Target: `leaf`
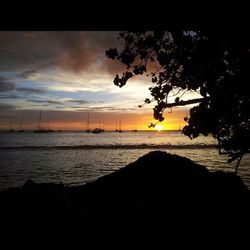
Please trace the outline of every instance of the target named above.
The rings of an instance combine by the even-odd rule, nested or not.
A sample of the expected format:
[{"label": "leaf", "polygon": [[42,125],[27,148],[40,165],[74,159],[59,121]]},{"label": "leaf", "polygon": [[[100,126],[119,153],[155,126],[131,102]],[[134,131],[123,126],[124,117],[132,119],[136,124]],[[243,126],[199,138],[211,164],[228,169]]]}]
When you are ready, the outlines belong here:
[{"label": "leaf", "polygon": [[110,48],[112,49],[106,50],[106,57],[107,57],[114,60],[116,57],[117,59],[118,53],[118,52],[116,48],[112,48],[114,49]]}]

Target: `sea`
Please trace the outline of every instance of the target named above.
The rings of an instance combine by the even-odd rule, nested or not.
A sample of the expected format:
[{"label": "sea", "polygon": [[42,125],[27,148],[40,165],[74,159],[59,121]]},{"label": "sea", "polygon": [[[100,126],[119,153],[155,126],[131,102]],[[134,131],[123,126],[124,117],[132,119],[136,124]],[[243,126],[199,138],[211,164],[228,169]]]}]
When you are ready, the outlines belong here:
[{"label": "sea", "polygon": [[[38,183],[47,182],[62,183],[66,185],[81,185],[113,172],[135,161],[140,157],[151,151],[158,150],[186,157],[197,163],[205,166],[212,171],[221,170],[233,173],[237,162],[227,163],[227,155],[219,155],[216,140],[211,136],[201,136],[192,140],[185,136],[179,131],[140,131],[136,132],[124,131],[122,133],[114,132],[105,132],[97,134],[89,133],[82,131],[69,131],[65,132],[43,133],[23,132],[25,133],[16,133],[0,132],[0,190],[5,190],[11,187],[21,187],[29,178]],[[250,188],[250,155],[244,156],[240,165],[238,174],[241,176],[246,185]]]}]

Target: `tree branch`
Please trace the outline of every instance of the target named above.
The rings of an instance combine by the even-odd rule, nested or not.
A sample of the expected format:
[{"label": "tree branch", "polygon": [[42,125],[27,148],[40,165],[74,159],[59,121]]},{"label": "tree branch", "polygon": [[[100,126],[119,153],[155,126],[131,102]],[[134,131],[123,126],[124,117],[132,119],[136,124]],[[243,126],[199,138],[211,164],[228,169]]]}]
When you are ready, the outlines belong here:
[{"label": "tree branch", "polygon": [[209,99],[206,97],[202,98],[193,99],[185,101],[180,101],[176,103],[167,103],[165,104],[165,108],[169,108],[177,106],[183,106],[196,103],[199,103],[203,101]]}]

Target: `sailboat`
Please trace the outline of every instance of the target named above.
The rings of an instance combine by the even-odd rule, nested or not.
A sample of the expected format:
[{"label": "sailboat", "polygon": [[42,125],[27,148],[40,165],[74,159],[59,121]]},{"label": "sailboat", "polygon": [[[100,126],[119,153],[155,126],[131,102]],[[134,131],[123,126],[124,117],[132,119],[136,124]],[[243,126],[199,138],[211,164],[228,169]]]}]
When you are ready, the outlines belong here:
[{"label": "sailboat", "polygon": [[132,128],[132,132],[138,132],[136,127],[136,123],[135,121],[135,126],[133,130]]},{"label": "sailboat", "polygon": [[13,133],[11,132],[16,132],[12,127],[12,121],[10,121],[10,127],[9,132],[10,132]]},{"label": "sailboat", "polygon": [[95,128],[92,132],[93,133],[101,133],[102,131],[103,130],[99,128]]},{"label": "sailboat", "polygon": [[48,133],[49,131],[45,129],[44,130],[41,126],[41,111],[39,114],[38,129],[33,131],[35,133]]},{"label": "sailboat", "polygon": [[103,129],[101,129],[101,123],[99,119],[99,127],[94,129],[92,132],[93,133],[99,133],[103,132]]},{"label": "sailboat", "polygon": [[87,126],[86,132],[88,133],[92,132],[91,131],[89,127],[90,120],[89,117],[89,113],[88,113]]},{"label": "sailboat", "polygon": [[119,132],[117,124],[117,120],[116,122],[116,128],[115,132]]},{"label": "sailboat", "polygon": [[101,132],[102,132],[106,131],[104,129],[104,122],[102,120],[102,127]]},{"label": "sailboat", "polygon": [[18,132],[21,133],[25,131],[22,129],[22,123],[21,120],[19,124],[19,128]]},{"label": "sailboat", "polygon": [[119,123],[119,128],[118,132],[121,133],[122,132],[121,127],[121,119]]}]

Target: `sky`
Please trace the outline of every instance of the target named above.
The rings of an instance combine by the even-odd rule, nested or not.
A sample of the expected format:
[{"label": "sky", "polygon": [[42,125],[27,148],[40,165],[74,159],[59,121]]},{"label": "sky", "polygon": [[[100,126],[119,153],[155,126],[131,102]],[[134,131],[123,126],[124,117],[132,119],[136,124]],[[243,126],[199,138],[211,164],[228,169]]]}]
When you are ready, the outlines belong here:
[{"label": "sky", "polygon": [[[122,129],[148,129],[148,125],[154,121],[153,116],[152,105],[143,106],[143,108],[138,107],[146,98],[150,98],[150,93],[148,89],[152,84],[149,77],[144,76],[131,79],[124,87],[120,88],[113,84],[113,80],[116,74],[124,71],[125,67],[117,61],[113,61],[105,57],[105,50],[115,47],[119,48],[120,44],[117,38],[118,32],[104,31],[40,32],[20,32],[0,32],[0,129],[9,129],[11,125],[14,128],[32,129],[36,128],[40,110],[42,114],[42,126],[55,129],[86,129],[88,113],[90,118],[90,127],[95,128],[101,123],[108,130],[113,130],[121,120]],[[186,108],[175,108],[172,113],[166,113],[166,119],[162,124],[165,129],[177,129],[184,124],[183,117],[189,113]]]}]

